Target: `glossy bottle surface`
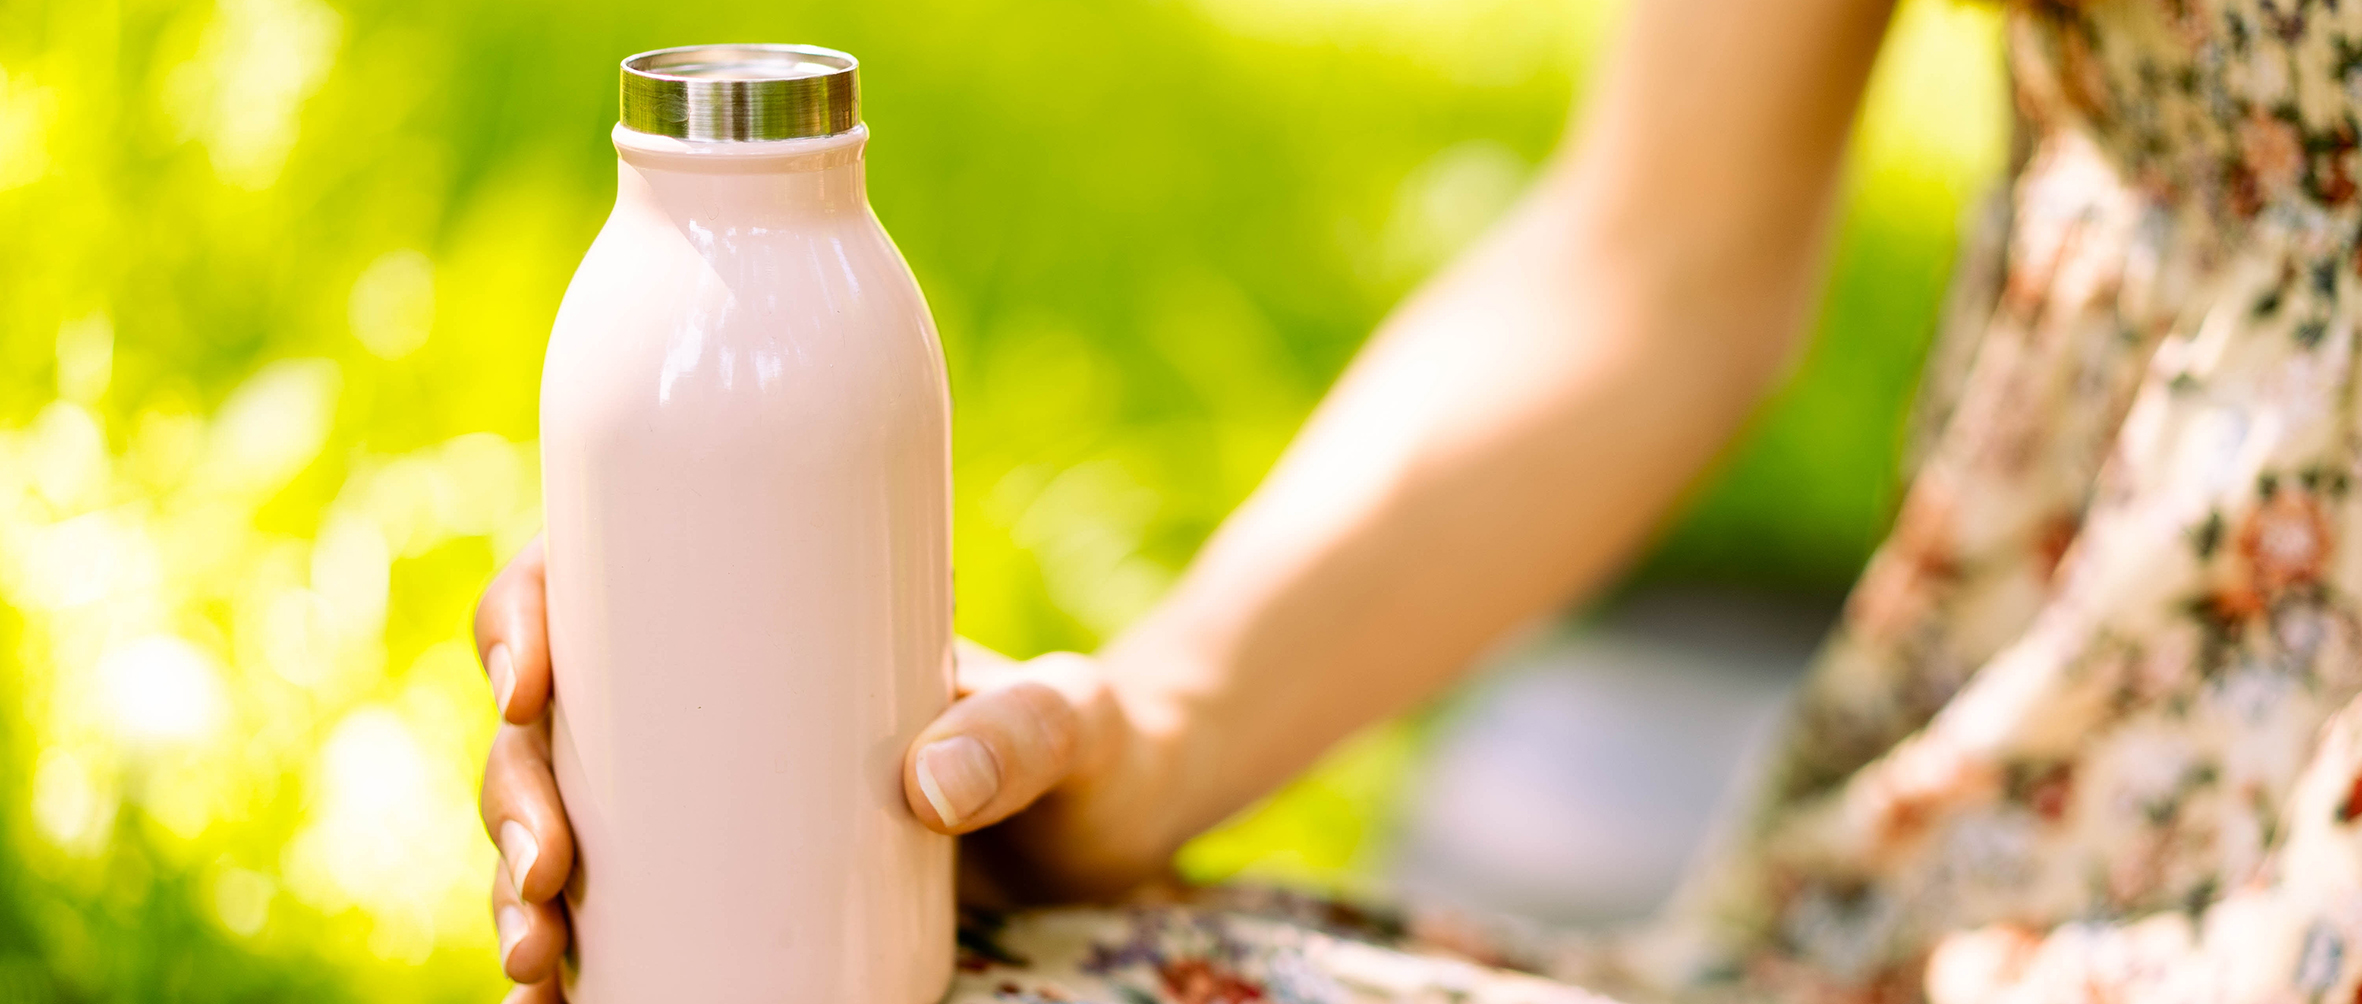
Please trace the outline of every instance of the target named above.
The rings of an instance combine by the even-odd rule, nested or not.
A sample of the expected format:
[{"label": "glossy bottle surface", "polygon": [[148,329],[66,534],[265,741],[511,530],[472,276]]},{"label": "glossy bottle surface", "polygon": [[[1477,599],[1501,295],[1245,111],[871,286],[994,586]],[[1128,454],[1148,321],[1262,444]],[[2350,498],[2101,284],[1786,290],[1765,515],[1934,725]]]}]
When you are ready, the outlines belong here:
[{"label": "glossy bottle surface", "polygon": [[899,780],[905,745],[951,698],[948,399],[938,338],[914,278],[867,205],[861,166],[866,130],[808,139],[711,144],[618,130],[618,203],[569,286],[547,351],[541,406],[554,697],[552,758],[578,849],[577,879],[567,892],[576,950],[567,972],[568,1000],[589,1004],[780,1002],[922,1004],[944,992],[952,957],[952,840],[924,830],[905,805]]}]

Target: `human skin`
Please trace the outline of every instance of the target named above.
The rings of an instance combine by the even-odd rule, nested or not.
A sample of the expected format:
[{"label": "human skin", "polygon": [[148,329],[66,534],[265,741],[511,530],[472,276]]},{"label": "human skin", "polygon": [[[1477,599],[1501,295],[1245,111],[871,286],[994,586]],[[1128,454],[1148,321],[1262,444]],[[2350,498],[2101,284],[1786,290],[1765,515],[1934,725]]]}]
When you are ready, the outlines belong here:
[{"label": "human skin", "polygon": [[[1636,5],[1585,116],[1521,202],[1492,232],[1394,312],[1339,381],[1261,487],[1223,524],[1161,604],[1094,657],[1061,652],[1020,663],[964,648],[957,701],[916,739],[904,759],[905,799],[926,826],[963,836],[962,896],[993,902],[1107,900],[1160,875],[1178,845],[1275,787],[1349,732],[1435,694],[1507,631],[1589,594],[1635,552],[1787,367],[1815,306],[1844,144],[1893,0],[1648,0]],[[557,1001],[556,967],[568,934],[556,898],[572,867],[572,842],[550,770],[542,549],[536,541],[487,587],[474,628],[501,715],[480,800],[485,827],[502,850],[492,897],[513,1002]]]}]

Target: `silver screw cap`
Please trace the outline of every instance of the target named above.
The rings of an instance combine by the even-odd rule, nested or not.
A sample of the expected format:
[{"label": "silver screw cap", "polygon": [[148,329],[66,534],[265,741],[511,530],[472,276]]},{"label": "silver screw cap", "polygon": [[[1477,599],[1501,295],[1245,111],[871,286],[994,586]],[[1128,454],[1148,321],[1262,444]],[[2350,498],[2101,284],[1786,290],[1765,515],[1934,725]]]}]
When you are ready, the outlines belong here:
[{"label": "silver screw cap", "polygon": [[752,44],[691,46],[654,50],[627,57],[621,64],[621,122],[628,130],[699,141],[761,141],[826,136],[849,131],[859,124],[858,61],[847,53],[815,46]]}]

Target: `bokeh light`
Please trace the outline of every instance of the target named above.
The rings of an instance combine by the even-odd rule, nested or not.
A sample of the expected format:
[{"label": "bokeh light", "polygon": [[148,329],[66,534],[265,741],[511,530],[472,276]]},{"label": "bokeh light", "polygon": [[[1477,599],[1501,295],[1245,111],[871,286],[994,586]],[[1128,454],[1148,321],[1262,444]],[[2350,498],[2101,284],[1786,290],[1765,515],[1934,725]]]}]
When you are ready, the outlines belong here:
[{"label": "bokeh light", "polygon": [[[37,0],[0,6],[0,1001],[484,1000],[499,992],[483,890],[495,857],[475,822],[475,782],[494,725],[466,619],[481,584],[539,528],[535,411],[540,353],[560,291],[612,198],[613,61],[634,49],[717,39],[811,40],[864,57],[875,203],[921,276],[945,334],[956,399],[957,560],[962,632],[1015,654],[1094,646],[1154,602],[1223,513],[1244,496],[1383,310],[1508,206],[1549,149],[1617,7],[1597,0],[896,0],[892,3],[675,5],[437,0]],[[1912,0],[1864,117],[1826,323],[1812,355],[1644,574],[1830,587],[1852,573],[1884,520],[1903,410],[1939,299],[1960,215],[2001,162],[2004,130],[1993,10]],[[1184,852],[1195,878],[1253,874],[1350,889],[1384,848],[1388,807],[1420,740],[1417,719],[1373,729],[1286,792]]]}]

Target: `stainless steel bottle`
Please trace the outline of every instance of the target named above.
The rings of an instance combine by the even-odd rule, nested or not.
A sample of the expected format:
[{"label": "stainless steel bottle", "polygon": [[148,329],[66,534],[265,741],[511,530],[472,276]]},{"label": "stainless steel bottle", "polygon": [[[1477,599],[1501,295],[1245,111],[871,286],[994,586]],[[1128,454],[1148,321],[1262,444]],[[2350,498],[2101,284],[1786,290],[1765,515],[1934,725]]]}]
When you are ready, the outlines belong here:
[{"label": "stainless steel bottle", "polygon": [[866,203],[854,58],[805,46],[708,46],[643,53],[624,61],[618,202],[569,287],[548,348],[542,399],[549,617],[556,681],[553,740],[558,783],[578,843],[578,882],[567,891],[578,961],[568,969],[568,999],[589,1004],[778,1002],[916,1004],[937,999],[949,981],[952,947],[952,840],[923,829],[905,806],[900,779],[905,745],[951,698],[947,390],[937,334],[914,278]]}]

